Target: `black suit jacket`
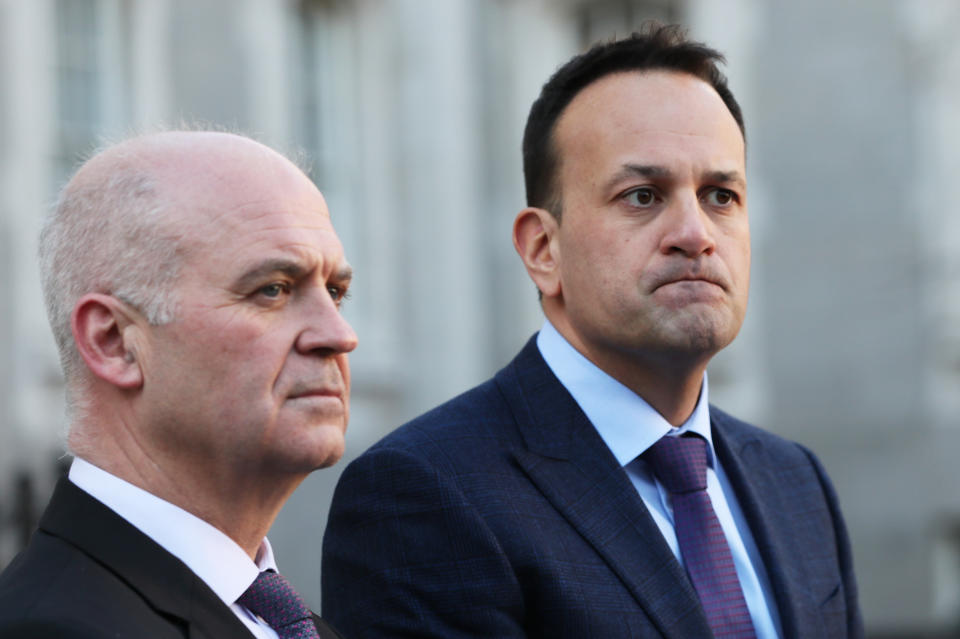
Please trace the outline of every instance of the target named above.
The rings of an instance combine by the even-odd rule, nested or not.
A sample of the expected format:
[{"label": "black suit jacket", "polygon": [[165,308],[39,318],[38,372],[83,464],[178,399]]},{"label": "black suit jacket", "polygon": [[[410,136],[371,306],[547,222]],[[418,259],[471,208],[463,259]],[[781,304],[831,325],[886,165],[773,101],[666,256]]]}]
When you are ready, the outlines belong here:
[{"label": "black suit jacket", "polygon": [[[353,638],[423,637],[452,638],[499,637],[702,639],[712,635],[694,589],[626,474],[577,404],[548,368],[533,341],[493,379],[399,428],[347,467],[335,492],[323,547],[323,615]],[[817,459],[805,448],[744,423],[710,407],[714,446],[735,490],[767,570],[786,639],[862,637],[850,548],[834,491]]]},{"label": "black suit jacket", "polygon": [[[26,637],[63,638],[199,639],[248,638],[253,636],[232,611],[183,563],[106,506],[64,478],[59,482],[29,546],[0,574],[0,638]],[[317,618],[320,637],[331,639],[340,636]]]}]

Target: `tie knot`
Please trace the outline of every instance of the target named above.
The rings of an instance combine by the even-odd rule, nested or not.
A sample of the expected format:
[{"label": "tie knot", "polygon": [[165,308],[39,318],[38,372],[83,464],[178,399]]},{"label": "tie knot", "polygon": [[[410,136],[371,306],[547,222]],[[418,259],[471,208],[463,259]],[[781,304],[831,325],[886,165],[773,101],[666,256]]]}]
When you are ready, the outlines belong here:
[{"label": "tie knot", "polygon": [[262,571],[248,589],[238,598],[237,602],[260,617],[283,637],[288,635],[278,632],[284,627],[306,619],[312,619],[310,609],[288,581],[284,577],[273,571]]},{"label": "tie knot", "polygon": [[682,437],[664,436],[643,453],[643,458],[651,464],[655,473],[669,493],[676,494],[692,492],[706,489],[706,476],[708,445],[704,439],[698,436]]}]

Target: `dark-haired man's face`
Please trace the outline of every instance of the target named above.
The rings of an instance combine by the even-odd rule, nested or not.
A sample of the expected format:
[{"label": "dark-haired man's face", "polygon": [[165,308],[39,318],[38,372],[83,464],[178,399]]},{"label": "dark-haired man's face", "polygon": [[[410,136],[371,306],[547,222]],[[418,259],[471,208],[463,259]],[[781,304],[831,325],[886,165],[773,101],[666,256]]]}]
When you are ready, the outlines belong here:
[{"label": "dark-haired man's face", "polygon": [[604,77],[582,90],[559,117],[554,133],[563,216],[553,241],[559,277],[559,293],[544,305],[551,320],[582,353],[615,377],[634,366],[639,358],[680,363],[684,358],[707,359],[732,341],[741,326],[747,304],[750,260],[744,140],[734,119],[713,87],[691,75],[669,72],[625,72]]}]

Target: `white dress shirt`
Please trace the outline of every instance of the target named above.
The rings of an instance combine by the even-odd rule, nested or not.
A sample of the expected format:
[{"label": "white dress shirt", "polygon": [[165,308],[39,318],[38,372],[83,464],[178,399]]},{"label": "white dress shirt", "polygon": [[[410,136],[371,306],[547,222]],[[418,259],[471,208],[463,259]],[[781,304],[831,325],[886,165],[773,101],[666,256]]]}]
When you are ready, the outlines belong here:
[{"label": "white dress shirt", "polygon": [[678,436],[686,432],[695,432],[708,442],[707,491],[728,542],[742,589],[758,639],[777,639],[781,636],[779,616],[765,567],[733,490],[714,452],[710,422],[707,378],[705,374],[698,403],[693,413],[681,427],[675,429],[641,397],[600,369],[572,347],[547,320],[537,337],[537,345],[548,366],[576,401],[627,474],[676,557],[683,563],[675,531],[669,495],[640,455],[663,436]]},{"label": "white dress shirt", "polygon": [[236,601],[264,569],[277,569],[271,546],[265,537],[261,543],[256,564],[245,551],[224,533],[196,516],[77,457],[73,461],[69,473],[70,481],[108,507],[184,563],[221,599],[255,636],[264,639],[278,639],[277,633]]}]

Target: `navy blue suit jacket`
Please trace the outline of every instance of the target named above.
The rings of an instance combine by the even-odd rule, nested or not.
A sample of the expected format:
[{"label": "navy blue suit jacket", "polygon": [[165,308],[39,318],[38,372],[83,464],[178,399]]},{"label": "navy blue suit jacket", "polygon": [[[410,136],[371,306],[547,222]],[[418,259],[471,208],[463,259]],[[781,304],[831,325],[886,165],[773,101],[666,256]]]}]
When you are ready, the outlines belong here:
[{"label": "navy blue suit jacket", "polygon": [[[224,602],[182,562],[106,506],[64,478],[59,482],[29,546],[0,575],[0,639],[42,638],[99,639],[104,637],[138,639],[253,639],[253,635]],[[341,637],[319,618],[313,619],[322,639]]]},{"label": "navy blue suit jacket", "polygon": [[[337,487],[323,544],[322,589],[324,615],[350,638],[395,637],[560,637],[609,639],[619,637],[698,639],[712,636],[696,593],[627,476],[582,411],[545,364],[532,338],[520,354],[492,379],[399,428],[347,467]],[[737,420],[711,407],[714,445],[739,499],[770,577],[786,638],[861,637],[862,631],[850,547],[834,491],[818,460],[805,448]]]}]

